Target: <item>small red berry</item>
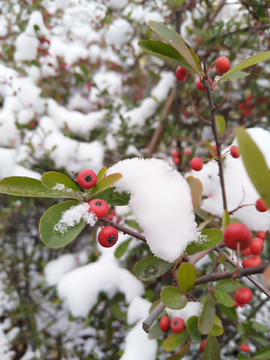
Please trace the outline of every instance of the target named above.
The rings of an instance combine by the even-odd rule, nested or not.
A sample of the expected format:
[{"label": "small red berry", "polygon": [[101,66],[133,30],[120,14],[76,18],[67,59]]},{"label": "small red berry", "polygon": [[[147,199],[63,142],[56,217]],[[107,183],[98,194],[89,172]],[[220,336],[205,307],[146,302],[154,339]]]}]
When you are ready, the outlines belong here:
[{"label": "small red berry", "polygon": [[244,250],[244,249],[248,248],[252,240],[252,234],[251,232],[244,224],[240,223],[232,223],[227,226],[225,231],[224,234],[223,241],[226,246],[233,250],[237,250],[237,244],[239,241],[240,245],[240,250]]},{"label": "small red berry", "polygon": [[176,80],[180,82],[184,82],[187,78],[188,74],[188,70],[186,70],[186,69],[179,66],[178,66],[176,70]]},{"label": "small red berry", "polygon": [[177,157],[179,155],[178,150],[177,152],[176,150],[172,152],[172,156],[175,157]]},{"label": "small red berry", "polygon": [[169,330],[170,326],[170,320],[168,316],[162,316],[160,320],[160,328],[163,332],[167,332]]},{"label": "small red berry", "polygon": [[238,147],[236,145],[232,145],[234,146],[231,146],[230,151],[232,157],[234,158],[238,158],[240,157],[240,153]]},{"label": "small red berry", "polygon": [[259,238],[254,238],[251,243],[250,248],[251,253],[254,255],[260,255],[262,251],[263,247],[263,240]]},{"label": "small red berry", "polygon": [[186,148],[185,153],[187,156],[191,155],[191,150],[189,149],[187,149]]},{"label": "small red berry", "polygon": [[249,352],[249,348],[248,345],[244,344],[241,344],[240,347],[240,349],[246,352]]},{"label": "small red berry", "polygon": [[77,179],[78,184],[85,189],[89,189],[93,187],[96,183],[97,181],[97,177],[93,170],[88,169],[84,169],[86,170],[83,170],[78,174]]},{"label": "small red berry", "polygon": [[171,320],[170,324],[171,330],[175,333],[179,333],[185,328],[185,324],[184,320],[180,317],[175,317]]},{"label": "small red berry", "polygon": [[105,226],[107,227],[102,228],[98,235],[98,240],[101,246],[106,247],[111,247],[117,242],[118,238],[118,233],[116,229],[114,227],[110,226]]},{"label": "small red berry", "polygon": [[252,299],[252,295],[253,295],[251,290],[250,289],[246,287],[242,287],[241,289],[235,291],[234,298],[235,296],[235,301],[240,305],[246,304],[247,303]]},{"label": "small red berry", "polygon": [[190,165],[193,170],[198,171],[202,170],[203,166],[203,162],[201,158],[197,157],[195,157],[190,161]]},{"label": "small red berry", "polygon": [[110,214],[106,216],[108,217],[107,218],[112,221],[113,220],[113,216],[114,215]]},{"label": "small red berry", "polygon": [[106,201],[105,201],[101,199],[94,199],[90,201],[89,204],[90,205],[89,212],[94,212],[98,218],[99,218],[103,217],[107,215],[109,211],[109,206]]},{"label": "small red berry", "polygon": [[230,68],[230,62],[228,58],[224,56],[220,56],[222,57],[219,57],[215,64],[215,68],[217,73],[220,75],[222,75],[226,73]]},{"label": "small red berry", "polygon": [[261,260],[259,256],[253,255],[255,256],[252,256],[248,258],[243,259],[242,262],[242,267],[245,268],[256,266],[260,265],[261,264]]},{"label": "small red berry", "polygon": [[266,233],[263,231],[259,231],[256,233],[256,237],[261,239],[264,240],[265,240]]},{"label": "small red berry", "polygon": [[250,252],[250,247],[246,248],[246,249],[242,251],[243,255],[247,257],[248,256],[252,255],[251,250]]},{"label": "small red berry", "polygon": [[[196,87],[199,91],[204,92],[208,91],[206,89],[203,85],[200,79],[199,78],[196,82]],[[209,82],[211,88],[212,86],[213,82],[209,77]]]},{"label": "small red berry", "polygon": [[177,156],[173,156],[173,161],[175,165],[178,165],[180,161],[179,157]]},{"label": "small red berry", "polygon": [[268,208],[264,202],[262,198],[259,198],[256,202],[255,207],[256,205],[256,209],[260,212],[265,212],[269,209]]},{"label": "small red berry", "polygon": [[200,344],[199,349],[201,352],[205,352],[204,351],[206,345],[207,339],[205,339],[203,340],[202,341]]}]

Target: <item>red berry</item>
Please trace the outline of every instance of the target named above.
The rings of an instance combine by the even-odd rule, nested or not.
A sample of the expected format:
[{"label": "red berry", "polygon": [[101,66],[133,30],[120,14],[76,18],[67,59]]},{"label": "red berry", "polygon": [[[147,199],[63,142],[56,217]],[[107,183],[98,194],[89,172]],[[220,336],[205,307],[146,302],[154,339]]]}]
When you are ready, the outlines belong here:
[{"label": "red berry", "polygon": [[249,352],[249,347],[245,344],[241,344],[240,347],[240,349],[246,352]]},{"label": "red berry", "polygon": [[264,240],[265,240],[266,233],[263,231],[259,231],[256,233],[256,237],[261,239]]},{"label": "red berry", "polygon": [[185,153],[188,157],[191,153],[191,150],[190,149],[186,149],[185,152]]},{"label": "red berry", "polygon": [[109,213],[114,216],[116,215],[116,214],[115,210],[113,210]]},{"label": "red berry", "polygon": [[264,202],[262,198],[261,198],[257,200],[255,205],[257,210],[260,212],[265,212],[269,209],[268,208]]},{"label": "red berry", "polygon": [[259,238],[254,238],[251,243],[250,248],[251,253],[254,255],[260,255],[262,251],[263,247],[263,240]]},{"label": "red berry", "polygon": [[113,216],[114,215],[110,214],[106,216],[108,217],[107,218],[112,221],[113,220]]},{"label": "red berry", "polygon": [[220,75],[222,75],[226,73],[230,68],[230,62],[228,58],[224,56],[220,56],[222,57],[219,57],[215,64],[215,68],[217,73]]},{"label": "red berry", "polygon": [[244,224],[240,223],[232,223],[227,226],[225,231],[224,234],[223,241],[226,246],[233,250],[237,250],[237,244],[239,241],[240,245],[240,250],[244,250],[244,249],[248,248],[252,240],[252,234],[251,232]]},{"label": "red berry", "polygon": [[248,258],[243,259],[242,262],[242,267],[245,268],[256,266],[260,265],[261,264],[261,260],[259,256],[253,255],[255,256],[252,256]]},{"label": "red berry", "polygon": [[246,249],[242,251],[243,255],[247,257],[248,256],[252,255],[251,250],[250,252],[250,247],[246,248]]},{"label": "red berry", "polygon": [[[200,79],[199,78],[196,82],[196,87],[199,91],[204,92],[206,92],[206,89],[203,85]],[[211,88],[213,83],[213,82],[209,77],[209,82]]]},{"label": "red berry", "polygon": [[233,305],[236,309],[239,305],[236,301],[233,301]]},{"label": "red berry", "polygon": [[202,341],[200,344],[199,349],[201,352],[205,352],[204,351],[206,345],[207,339],[205,339],[203,340]]},{"label": "red berry", "polygon": [[178,157],[179,154],[178,151],[173,151],[172,154],[173,157]]},{"label": "red berry", "polygon": [[97,177],[93,170],[86,169],[84,170],[83,170],[78,174],[77,179],[78,184],[85,189],[89,189],[93,187],[96,183],[97,181]]},{"label": "red berry", "polygon": [[94,199],[90,201],[89,204],[90,205],[89,212],[94,212],[98,218],[99,218],[103,217],[107,215],[109,211],[109,206],[106,201],[105,201],[101,199]]},{"label": "red berry", "polygon": [[185,324],[184,320],[180,317],[175,317],[171,320],[170,324],[171,330],[175,333],[179,333],[185,328]]},{"label": "red berry", "polygon": [[[217,156],[217,148],[215,144],[213,145],[211,145],[215,153],[215,156]],[[209,151],[208,152],[209,157],[213,157]]]},{"label": "red berry", "polygon": [[236,145],[232,145],[234,146],[231,146],[230,151],[232,157],[235,158],[239,158],[240,156],[239,150],[237,146]]},{"label": "red berry", "polygon": [[250,289],[246,287],[242,287],[241,289],[235,291],[234,298],[235,296],[235,301],[240,305],[246,304],[247,303],[252,299],[252,295],[253,295],[251,290]]},{"label": "red berry", "polygon": [[202,170],[203,166],[203,162],[201,158],[197,157],[195,157],[190,161],[190,165],[193,170],[198,171]]},{"label": "red berry", "polygon": [[174,164],[178,165],[180,161],[179,157],[178,156],[174,156],[173,159]]},{"label": "red berry", "polygon": [[118,233],[116,229],[114,227],[110,226],[105,226],[107,227],[102,228],[98,235],[98,240],[101,246],[106,247],[111,247],[117,242],[118,238]]},{"label": "red berry", "polygon": [[188,70],[186,70],[186,69],[179,66],[178,66],[176,70],[176,80],[180,82],[184,82],[187,78],[188,74]]},{"label": "red berry", "polygon": [[163,332],[167,332],[169,330],[170,326],[170,320],[168,316],[162,316],[160,320],[160,328]]}]

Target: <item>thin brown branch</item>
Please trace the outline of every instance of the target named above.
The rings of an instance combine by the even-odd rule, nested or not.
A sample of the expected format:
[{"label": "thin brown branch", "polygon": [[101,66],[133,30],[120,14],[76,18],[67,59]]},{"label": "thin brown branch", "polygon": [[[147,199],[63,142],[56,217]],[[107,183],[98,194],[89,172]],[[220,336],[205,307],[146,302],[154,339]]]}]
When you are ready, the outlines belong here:
[{"label": "thin brown branch", "polygon": [[112,226],[121,231],[125,234],[128,234],[138,239],[144,241],[142,242],[147,242],[147,241],[144,235],[141,234],[127,228],[112,221],[105,217],[104,217],[100,219],[104,224]]},{"label": "thin brown branch", "polygon": [[220,107],[222,107],[227,100],[230,90],[230,83],[228,80],[228,90],[226,95],[222,101],[221,102],[221,103],[213,107],[215,108],[211,109],[211,111],[215,111]]},{"label": "thin brown branch", "polygon": [[189,93],[190,99],[193,111],[194,116],[196,117],[206,124],[210,126],[211,126],[211,122],[209,121],[208,121],[198,114],[198,112],[197,112],[191,96],[190,91]]}]

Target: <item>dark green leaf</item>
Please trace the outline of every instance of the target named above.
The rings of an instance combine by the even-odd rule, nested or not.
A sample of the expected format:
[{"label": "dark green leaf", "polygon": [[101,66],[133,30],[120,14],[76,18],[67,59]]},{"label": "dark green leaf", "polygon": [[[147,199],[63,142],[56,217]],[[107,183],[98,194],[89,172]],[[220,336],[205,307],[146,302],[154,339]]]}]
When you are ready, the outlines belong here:
[{"label": "dark green leaf", "polygon": [[[237,288],[231,279],[224,279],[226,280],[221,280],[217,282],[216,287],[222,287],[222,289],[226,292],[233,292],[237,290]],[[237,285],[240,288],[244,286],[244,285],[239,282],[238,280],[234,280],[234,281]]]},{"label": "dark green leaf", "polygon": [[157,57],[173,65],[180,66],[185,68],[188,70],[193,72],[193,70],[186,61],[176,49],[169,45],[163,42],[158,41],[146,40],[142,40],[144,41],[139,41],[138,46],[139,46],[150,55]]},{"label": "dark green leaf", "polygon": [[180,360],[185,357],[189,350],[190,346],[190,341],[187,341],[189,342],[182,347],[184,348],[182,348],[176,353],[166,358],[166,360]]},{"label": "dark green leaf", "polygon": [[64,233],[54,229],[54,228],[59,221],[62,215],[62,213],[68,210],[72,207],[79,205],[79,202],[74,200],[69,200],[53,206],[46,211],[43,215],[40,221],[39,230],[42,240],[48,248],[56,248],[63,247],[76,238],[85,226],[86,222],[82,220],[76,225],[67,229]]},{"label": "dark green leaf", "polygon": [[200,236],[198,240],[196,241],[191,242],[187,247],[185,251],[188,255],[192,255],[198,252],[200,252],[206,250],[215,246],[221,242],[223,238],[223,233],[221,230],[217,229],[207,229],[202,231]]},{"label": "dark green leaf", "polygon": [[126,251],[130,242],[133,239],[131,238],[121,243],[116,249],[114,254],[116,258],[121,258],[122,256]]},{"label": "dark green leaf", "polygon": [[85,194],[87,199],[93,198],[99,193],[107,189],[113,185],[122,178],[122,175],[118,173],[116,173],[107,176],[103,178],[91,189],[86,191]]},{"label": "dark green leaf", "polygon": [[221,304],[220,303],[220,308],[223,314],[224,314],[229,318],[237,321],[238,319],[238,317],[236,311],[234,307],[229,307],[229,308]]},{"label": "dark green leaf", "polygon": [[[47,188],[43,185],[41,181],[32,178],[15,176],[17,177],[8,177],[3,179],[0,183],[0,192],[11,195],[27,197],[35,197],[56,198],[67,198],[66,194],[56,191],[52,191]],[[69,197],[74,197],[73,195]]]},{"label": "dark green leaf", "polygon": [[252,328],[256,330],[256,331],[261,333],[263,334],[268,332],[270,330],[267,327],[262,324],[255,321],[253,321],[252,324]]},{"label": "dark green leaf", "polygon": [[[270,209],[270,172],[263,155],[255,143],[244,129],[239,128],[235,131],[237,136],[240,153],[245,166],[247,172],[254,186],[268,207]],[[269,53],[269,58],[270,56],[270,50]]]},{"label": "dark green leaf", "polygon": [[265,336],[261,334],[257,334],[251,333],[253,334],[249,337],[254,340],[258,343],[263,346],[267,346],[269,343],[269,341],[264,337]]},{"label": "dark green leaf", "polygon": [[254,359],[252,360],[269,360],[270,358],[270,346],[267,347],[260,351],[254,354],[252,358]]},{"label": "dark green leaf", "polygon": [[194,286],[196,281],[196,272],[195,268],[192,264],[184,262],[180,266],[177,273],[177,280],[179,289],[184,293],[186,293],[190,291]]},{"label": "dark green leaf", "polygon": [[134,272],[137,278],[142,281],[149,281],[153,280],[167,272],[170,268],[171,269],[174,264],[169,263],[164,260],[161,259],[154,256],[150,256],[143,259],[136,264],[134,268]]},{"label": "dark green leaf", "polygon": [[202,311],[199,318],[198,327],[200,331],[204,334],[206,334],[209,332],[210,332],[214,325],[215,319],[215,305],[214,305],[210,295],[208,294],[204,303]]},{"label": "dark green leaf", "polygon": [[233,305],[233,299],[222,289],[215,289],[214,293],[217,299],[218,300],[224,305],[228,307],[232,307]]},{"label": "dark green leaf", "polygon": [[34,27],[34,31],[36,32],[40,30],[39,26],[35,24],[33,27]]},{"label": "dark green leaf", "polygon": [[238,353],[237,356],[237,360],[249,360],[249,358],[245,355],[241,353]]},{"label": "dark green leaf", "polygon": [[161,299],[164,305],[171,309],[183,309],[187,304],[187,300],[186,296],[183,295],[180,290],[172,286],[167,286],[162,290],[161,295]]},{"label": "dark green leaf", "polygon": [[184,40],[181,36],[174,31],[170,29],[166,26],[160,23],[150,20],[148,24],[152,30],[162,37],[167,43],[178,51],[186,61],[194,70],[200,77],[204,75],[199,58],[198,57],[193,50]]},{"label": "dark green leaf", "polygon": [[223,117],[221,116],[216,116],[215,118],[216,122],[217,130],[220,135],[222,135],[224,133],[225,127],[225,121]]},{"label": "dark green leaf", "polygon": [[127,220],[125,221],[126,225],[127,225],[132,228],[134,229],[138,229],[139,227],[139,226],[135,220]]},{"label": "dark green leaf", "polygon": [[236,329],[238,333],[242,335],[246,333],[245,332],[243,324],[238,324]]},{"label": "dark green leaf", "polygon": [[206,344],[203,355],[202,360],[220,360],[220,350],[219,345],[215,336],[209,335],[208,334]]},{"label": "dark green leaf", "polygon": [[163,336],[164,334],[164,333],[160,328],[159,322],[155,322],[153,326],[152,325],[149,331],[148,336],[148,337],[150,340],[153,339],[157,339]]},{"label": "dark green leaf", "polygon": [[201,341],[201,334],[198,329],[198,317],[196,316],[192,316],[187,320],[186,325],[187,330],[190,335],[191,342],[195,344],[199,344]]},{"label": "dark green leaf", "polygon": [[171,335],[164,340],[162,345],[165,351],[172,351],[174,350],[182,344],[186,339],[188,335],[187,331],[185,328],[183,331],[179,333],[175,333]]},{"label": "dark green leaf", "polygon": [[217,336],[215,337],[220,336],[223,334],[224,330],[222,324],[222,323],[219,317],[215,316],[215,319],[213,328],[209,332],[208,334],[210,335]]},{"label": "dark green leaf", "polygon": [[[66,194],[68,198],[69,197],[74,197],[74,192],[77,193],[81,193],[81,192],[77,185],[69,178],[65,175],[61,173],[52,171],[45,173],[41,176],[41,180],[44,186],[51,190],[59,191]],[[73,195],[73,196],[69,196],[69,195]]]}]

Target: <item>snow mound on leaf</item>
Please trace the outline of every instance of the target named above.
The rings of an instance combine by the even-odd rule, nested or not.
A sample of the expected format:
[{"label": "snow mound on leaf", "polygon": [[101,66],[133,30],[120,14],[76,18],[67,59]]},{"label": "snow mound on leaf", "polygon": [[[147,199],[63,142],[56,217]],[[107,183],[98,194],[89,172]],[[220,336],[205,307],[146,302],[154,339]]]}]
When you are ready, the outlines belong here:
[{"label": "snow mound on leaf", "polygon": [[149,246],[154,255],[167,261],[172,262],[182,255],[188,243],[197,239],[199,234],[194,216],[190,189],[188,184],[181,174],[175,170],[164,161],[159,159],[142,159],[134,158],[121,161],[107,170],[109,174],[121,172],[123,178],[115,184],[118,191],[126,191],[131,193],[130,208],[134,214],[139,225],[143,229]]}]

